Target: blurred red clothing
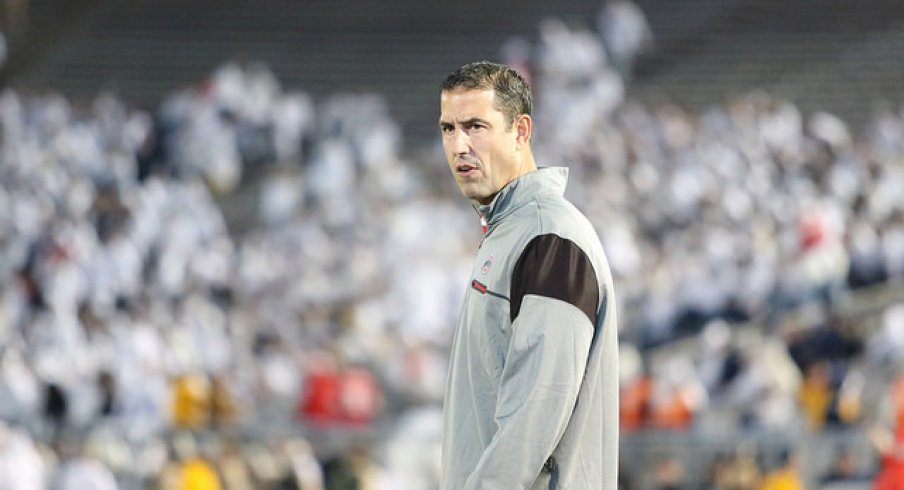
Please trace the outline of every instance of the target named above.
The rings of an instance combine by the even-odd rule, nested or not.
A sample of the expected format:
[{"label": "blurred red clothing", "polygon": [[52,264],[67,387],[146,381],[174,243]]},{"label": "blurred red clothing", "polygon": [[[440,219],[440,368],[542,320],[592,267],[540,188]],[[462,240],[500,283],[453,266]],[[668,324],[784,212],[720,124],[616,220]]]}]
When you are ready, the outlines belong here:
[{"label": "blurred red clothing", "polygon": [[340,415],[343,422],[355,425],[362,425],[372,422],[378,412],[381,401],[380,388],[375,378],[369,371],[358,368],[354,368],[345,371],[342,375],[340,382]]},{"label": "blurred red clothing", "polygon": [[319,425],[330,425],[339,420],[339,402],[340,382],[338,373],[331,370],[318,370],[308,374],[305,381],[306,390],[301,402],[300,414],[305,421]]},{"label": "blurred red clothing", "polygon": [[874,490],[897,490],[904,489],[904,425],[899,425],[895,435],[895,443],[892,449],[886,453],[881,455],[881,462],[879,471],[874,482]]},{"label": "blurred red clothing", "polygon": [[320,425],[346,424],[351,425],[366,425],[374,420],[382,402],[382,397],[379,384],[369,371],[359,368],[351,368],[343,371],[321,370],[311,372],[305,381],[307,389],[300,407],[300,414],[305,421]]}]

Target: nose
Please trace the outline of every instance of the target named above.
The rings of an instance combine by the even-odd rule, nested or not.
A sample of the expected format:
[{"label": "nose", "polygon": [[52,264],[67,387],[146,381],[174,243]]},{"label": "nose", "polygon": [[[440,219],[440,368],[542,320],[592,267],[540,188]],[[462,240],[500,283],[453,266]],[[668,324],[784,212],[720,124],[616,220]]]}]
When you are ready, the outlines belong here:
[{"label": "nose", "polygon": [[450,137],[449,148],[452,153],[456,155],[466,155],[470,153],[470,140],[466,132],[460,129],[454,131]]}]

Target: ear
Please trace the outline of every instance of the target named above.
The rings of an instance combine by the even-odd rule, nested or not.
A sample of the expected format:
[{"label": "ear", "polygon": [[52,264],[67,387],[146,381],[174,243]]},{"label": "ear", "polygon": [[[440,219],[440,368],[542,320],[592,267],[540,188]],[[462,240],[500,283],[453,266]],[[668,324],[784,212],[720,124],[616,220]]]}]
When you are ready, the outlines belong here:
[{"label": "ear", "polygon": [[524,145],[529,145],[532,133],[532,119],[530,115],[523,114],[516,116],[513,124],[516,135],[516,148],[521,149]]}]

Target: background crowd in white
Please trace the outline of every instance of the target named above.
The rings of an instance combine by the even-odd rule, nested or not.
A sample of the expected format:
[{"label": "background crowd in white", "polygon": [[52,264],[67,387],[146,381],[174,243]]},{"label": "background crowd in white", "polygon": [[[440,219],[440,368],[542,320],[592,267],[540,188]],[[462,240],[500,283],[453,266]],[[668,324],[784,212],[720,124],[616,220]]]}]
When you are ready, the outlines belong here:
[{"label": "background crowd in white", "polygon": [[[0,94],[0,432],[0,489],[74,488],[81,476],[60,471],[67,459],[47,445],[59,429],[46,415],[47,385],[60,387],[68,403],[62,426],[86,442],[83,474],[109,474],[105,488],[127,488],[152,479],[172,456],[171,379],[184,373],[225,378],[242,424],[294,427],[306,373],[323,363],[365,367],[379,380],[386,429],[371,454],[377,488],[431,488],[439,455],[436,444],[447,351],[481,228],[475,212],[455,191],[437,144],[415,152],[379,95],[347,94],[316,100],[297,88],[284,88],[266,67],[226,63],[201,84],[173,93],[154,114],[131,109],[126,101],[102,93],[87,107],[76,107],[60,94]],[[698,421],[716,400],[729,400],[749,426],[779,428],[799,426],[801,418],[795,398],[801,374],[788,355],[782,313],[814,300],[837,304],[856,286],[904,279],[904,115],[890,106],[857,135],[831,113],[803,114],[793,103],[758,92],[695,112],[669,103],[642,103],[625,97],[632,56],[651,39],[631,8],[622,24],[603,13],[596,29],[579,28],[550,18],[540,26],[538,39],[514,39],[501,48],[501,59],[522,69],[535,86],[535,146],[540,164],[570,166],[569,196],[599,231],[616,279],[625,381],[640,373],[649,349],[703,329],[701,353],[724,348],[735,323],[754,319],[766,341],[748,347],[740,374],[728,385],[717,382],[718,356],[669,358],[657,379],[663,386],[695,386]],[[860,355],[868,365],[883,366],[904,354],[904,317],[899,306],[890,309]],[[232,230],[219,204],[250,195]],[[115,398],[106,411],[100,373],[112,374]],[[603,42],[623,24],[630,31]],[[864,376],[861,371],[843,368],[841,376]],[[821,324],[819,313],[801,328]]]}]

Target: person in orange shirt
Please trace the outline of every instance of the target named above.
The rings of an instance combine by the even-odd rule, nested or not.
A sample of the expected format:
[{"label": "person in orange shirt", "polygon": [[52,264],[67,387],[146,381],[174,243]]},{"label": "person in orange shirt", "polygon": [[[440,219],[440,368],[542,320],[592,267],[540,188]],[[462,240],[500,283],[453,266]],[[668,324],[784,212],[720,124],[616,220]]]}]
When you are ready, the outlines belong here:
[{"label": "person in orange shirt", "polygon": [[637,430],[643,428],[647,423],[649,416],[649,412],[650,394],[652,390],[652,380],[646,376],[632,381],[621,390],[620,418],[622,429],[628,432]]}]

